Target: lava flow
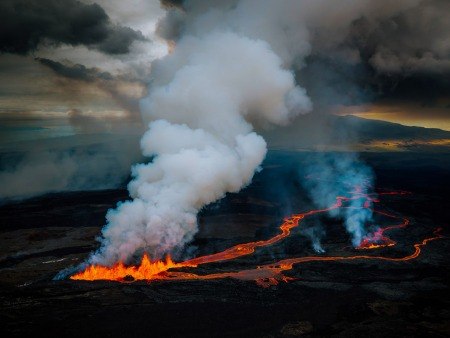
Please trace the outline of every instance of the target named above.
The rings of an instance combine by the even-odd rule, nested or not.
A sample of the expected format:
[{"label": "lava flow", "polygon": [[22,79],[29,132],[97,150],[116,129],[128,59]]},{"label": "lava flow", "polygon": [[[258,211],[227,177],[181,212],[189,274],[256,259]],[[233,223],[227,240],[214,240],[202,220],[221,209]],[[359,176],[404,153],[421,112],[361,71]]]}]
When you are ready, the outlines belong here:
[{"label": "lava flow", "polygon": [[96,265],[91,265],[87,267],[87,269],[70,277],[72,280],[86,280],[90,281],[97,280],[110,280],[123,281],[128,278],[132,280],[140,280],[161,279],[165,278],[160,274],[172,268],[178,268],[184,266],[190,266],[183,263],[174,263],[169,255],[165,261],[158,261],[152,262],[146,253],[144,254],[140,266],[126,266],[121,262],[118,263],[111,267],[108,267]]},{"label": "lava flow", "polygon": [[[404,228],[408,226],[410,221],[406,218],[404,218],[400,224],[390,226],[383,228],[379,228],[374,232],[364,237],[360,244],[356,249],[365,250],[370,249],[374,249],[393,246],[397,244],[395,241],[384,235],[384,233],[390,230],[398,228]],[[374,210],[375,213],[380,214],[384,216],[392,218],[397,218],[389,213]]]},{"label": "lava flow", "polygon": [[[335,203],[327,209],[312,210],[304,213],[297,214],[285,219],[279,228],[281,232],[268,239],[240,244],[218,253],[207,255],[176,263],[169,256],[163,261],[156,261],[152,262],[148,256],[144,254],[141,264],[137,266],[126,266],[120,262],[111,267],[92,265],[88,266],[85,270],[69,277],[74,280],[112,280],[116,281],[137,280],[206,280],[232,277],[243,280],[253,280],[264,287],[276,284],[281,280],[286,282],[293,279],[283,275],[283,271],[291,270],[294,265],[307,262],[324,261],[341,261],[366,259],[371,260],[398,261],[405,261],[413,259],[420,255],[421,247],[426,245],[429,241],[443,237],[439,234],[440,229],[436,230],[434,236],[414,244],[415,251],[411,254],[400,258],[380,256],[361,255],[351,256],[310,256],[285,259],[278,262],[264,265],[251,269],[247,269],[233,272],[215,273],[203,275],[176,270],[183,267],[197,267],[198,265],[234,259],[243,256],[253,254],[258,247],[267,247],[291,235],[291,230],[299,225],[300,221],[307,217],[339,208],[349,208],[344,205],[346,201],[364,198],[363,208],[370,208],[371,204],[379,202],[372,194],[363,194],[360,189],[354,189],[350,197],[338,196]],[[384,234],[388,231],[397,228],[404,228],[408,226],[410,219],[402,218],[401,223],[377,229],[374,233],[367,235],[356,249],[364,250],[391,247],[398,244]],[[399,217],[384,211],[374,210],[372,211],[389,218],[398,219]],[[406,195],[405,191],[395,192],[379,192],[378,195]]]},{"label": "lava flow", "polygon": [[349,199],[345,197],[337,197],[335,204],[326,209],[314,210],[301,214],[297,214],[285,219],[280,228],[281,232],[270,239],[240,244],[236,245],[219,253],[197,257],[193,259],[178,263],[174,263],[169,256],[165,261],[156,261],[152,262],[149,257],[145,254],[140,265],[136,266],[125,266],[121,261],[111,267],[96,265],[90,265],[85,270],[70,277],[70,279],[77,280],[86,280],[90,281],[97,280],[109,280],[122,281],[126,278],[137,280],[144,280],[167,279],[162,273],[172,268],[189,267],[196,267],[197,265],[234,259],[243,256],[254,253],[256,247],[268,246],[277,242],[290,235],[292,228],[297,227],[299,223],[304,217],[331,210],[342,206],[342,200]]}]

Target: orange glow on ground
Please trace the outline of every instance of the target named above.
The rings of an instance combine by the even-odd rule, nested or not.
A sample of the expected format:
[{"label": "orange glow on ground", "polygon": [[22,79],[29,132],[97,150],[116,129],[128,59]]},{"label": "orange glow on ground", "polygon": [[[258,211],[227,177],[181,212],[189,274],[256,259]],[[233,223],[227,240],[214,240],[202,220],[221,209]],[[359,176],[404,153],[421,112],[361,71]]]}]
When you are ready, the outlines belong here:
[{"label": "orange glow on ground", "polygon": [[193,266],[180,263],[174,263],[169,255],[165,260],[152,262],[148,256],[145,253],[139,266],[126,266],[121,262],[118,263],[111,267],[100,266],[96,265],[91,265],[85,270],[70,277],[72,280],[86,280],[90,281],[97,280],[109,280],[122,281],[128,278],[135,280],[147,280],[164,278],[159,274],[172,268],[177,268],[185,266]]},{"label": "orange glow on ground", "polygon": [[[317,214],[324,213],[337,208],[347,208],[346,201],[365,198],[362,208],[371,208],[373,203],[379,203],[377,195],[406,195],[410,193],[403,191],[384,191],[377,194],[364,194],[357,188],[346,196],[338,196],[335,203],[328,208],[315,210],[293,215],[285,219],[279,227],[280,232],[274,236],[268,239],[239,244],[221,252],[202,256],[176,263],[169,256],[163,261],[153,261],[145,254],[139,266],[126,266],[120,262],[111,267],[93,265],[89,266],[84,270],[70,277],[73,280],[85,280],[89,281],[100,280],[125,281],[130,280],[205,280],[225,278],[234,278],[244,280],[252,280],[262,287],[266,287],[277,284],[281,281],[288,282],[294,278],[283,275],[284,271],[291,270],[294,265],[309,262],[316,262],[362,260],[379,260],[395,262],[407,261],[418,257],[421,252],[421,248],[431,241],[442,237],[439,233],[441,229],[437,229],[432,237],[427,238],[413,245],[414,249],[413,253],[403,257],[393,257],[372,255],[336,256],[309,256],[284,259],[274,263],[258,266],[254,268],[237,271],[201,275],[178,270],[183,267],[195,268],[199,265],[229,260],[248,255],[253,254],[257,248],[270,246],[282,240],[290,235],[292,229],[297,227],[304,218]],[[385,235],[388,230],[404,228],[409,225],[409,220],[384,211],[371,209],[376,213],[392,219],[400,219],[400,223],[378,229],[373,233],[367,235],[356,249],[361,250],[370,250],[396,246],[396,242]]]}]

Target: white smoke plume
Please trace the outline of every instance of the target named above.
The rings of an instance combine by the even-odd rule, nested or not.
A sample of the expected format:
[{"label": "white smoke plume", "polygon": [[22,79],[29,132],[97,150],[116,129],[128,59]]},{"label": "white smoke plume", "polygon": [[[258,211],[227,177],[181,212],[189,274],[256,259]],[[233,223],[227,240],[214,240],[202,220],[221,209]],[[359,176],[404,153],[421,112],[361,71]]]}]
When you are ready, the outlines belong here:
[{"label": "white smoke plume", "polygon": [[321,242],[321,238],[324,237],[325,233],[324,229],[319,225],[315,225],[315,226],[304,228],[302,230],[302,235],[306,236],[311,242],[312,247],[315,252],[320,254],[325,252],[325,251],[322,246]]},{"label": "white smoke plume", "polygon": [[[420,0],[401,0],[387,6],[385,1],[354,0],[339,1],[323,0],[283,1],[261,0],[207,1],[192,0],[184,2],[184,10],[171,7],[158,32],[165,38],[177,42],[173,53],[152,63],[152,79],[147,98],[141,102],[142,115],[150,125],[141,142],[143,153],[154,158],[151,163],[134,166],[132,173],[134,178],[128,187],[133,200],[121,204],[107,215],[107,226],[102,230],[101,249],[89,258],[92,263],[111,264],[119,260],[127,261],[146,250],[155,258],[180,249],[193,238],[197,230],[197,212],[204,206],[222,197],[228,192],[236,192],[249,183],[262,162],[267,150],[266,141],[254,132],[254,125],[284,125],[298,114],[310,111],[313,106],[304,89],[296,85],[291,67],[301,68],[307,56],[315,50],[336,52],[347,35],[353,21],[363,15],[373,21],[381,17],[386,18],[417,4]],[[356,244],[361,236],[353,223],[357,216],[348,215],[347,226]],[[350,51],[342,50],[340,55],[351,55]]]},{"label": "white smoke plume", "polygon": [[267,149],[265,140],[255,133],[249,121],[260,121],[264,123],[285,124],[298,113],[306,112],[311,109],[311,103],[302,88],[295,86],[293,73],[282,68],[282,60],[274,53],[266,42],[245,37],[229,32],[215,31],[203,37],[187,36],[180,40],[173,54],[166,57],[157,67],[162,75],[150,90],[149,95],[142,103],[143,116],[151,122],[140,143],[145,156],[154,156],[152,163],[134,166],[132,173],[134,178],[128,187],[133,200],[122,204],[107,214],[108,225],[104,229],[101,249],[91,258],[92,262],[110,264],[119,260],[129,260],[135,253],[144,250],[157,257],[182,247],[191,240],[197,231],[197,212],[204,206],[222,197],[228,192],[236,192],[249,183],[265,156]]}]

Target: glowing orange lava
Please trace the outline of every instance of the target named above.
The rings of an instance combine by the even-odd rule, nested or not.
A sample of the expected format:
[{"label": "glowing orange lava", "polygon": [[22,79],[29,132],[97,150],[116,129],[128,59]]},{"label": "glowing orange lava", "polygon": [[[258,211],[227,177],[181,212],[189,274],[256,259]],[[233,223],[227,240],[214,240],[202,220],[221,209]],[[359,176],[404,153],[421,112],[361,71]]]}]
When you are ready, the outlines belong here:
[{"label": "glowing orange lava", "polygon": [[[426,245],[429,241],[443,237],[439,234],[440,229],[436,230],[433,237],[425,239],[419,243],[414,244],[415,251],[411,254],[403,257],[391,257],[366,255],[346,256],[314,256],[298,257],[281,260],[275,263],[258,266],[254,268],[231,272],[215,273],[203,275],[176,270],[183,267],[197,267],[198,265],[235,259],[242,256],[249,255],[255,252],[256,248],[269,246],[291,235],[291,230],[299,225],[300,221],[307,217],[339,208],[349,208],[344,205],[347,201],[364,198],[363,208],[371,208],[372,204],[380,202],[374,195],[362,193],[359,187],[350,193],[350,197],[340,196],[336,197],[336,202],[328,208],[310,211],[294,215],[285,219],[279,228],[281,232],[268,239],[240,244],[220,252],[195,258],[178,263],[173,262],[169,255],[164,261],[153,261],[145,254],[139,266],[126,266],[120,262],[111,267],[94,265],[88,266],[85,270],[69,277],[74,280],[111,280],[115,281],[138,280],[205,280],[225,278],[235,278],[243,280],[253,280],[259,285],[265,287],[278,284],[279,280],[287,282],[294,279],[283,275],[283,271],[291,270],[295,264],[320,261],[325,262],[329,261],[370,260],[380,260],[396,262],[414,259],[420,255],[421,247]],[[374,212],[389,218],[401,219],[401,223],[378,229],[373,233],[366,236],[356,249],[367,250],[393,246],[397,243],[383,234],[389,230],[408,227],[409,219],[398,217],[388,212],[370,209]],[[409,193],[402,191],[396,192],[387,191],[378,193],[378,195],[404,195]]]},{"label": "glowing orange lava", "polygon": [[148,256],[145,253],[139,266],[126,266],[121,262],[118,263],[111,267],[92,265],[88,266],[87,269],[70,277],[72,280],[86,280],[90,281],[97,280],[110,280],[123,281],[127,278],[135,280],[147,280],[165,278],[160,274],[172,268],[177,268],[185,266],[193,266],[182,263],[175,263],[168,255],[165,261],[158,261],[152,262]]}]

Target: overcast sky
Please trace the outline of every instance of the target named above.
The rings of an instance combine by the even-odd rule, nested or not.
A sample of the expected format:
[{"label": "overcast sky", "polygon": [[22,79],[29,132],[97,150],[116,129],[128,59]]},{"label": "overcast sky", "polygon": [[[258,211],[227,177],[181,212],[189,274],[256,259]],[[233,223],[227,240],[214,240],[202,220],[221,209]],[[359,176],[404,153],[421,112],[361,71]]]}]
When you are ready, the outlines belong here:
[{"label": "overcast sky", "polygon": [[[12,122],[37,118],[44,120],[63,118],[69,125],[74,122],[98,125],[97,121],[111,121],[125,124],[139,122],[139,99],[145,96],[147,84],[153,81],[151,62],[167,54],[183,27],[189,27],[189,17],[212,9],[216,6],[236,5],[237,0],[203,2],[193,1],[121,0],[78,1],[74,0],[3,0],[0,4],[0,120]],[[315,110],[324,110],[413,125],[450,129],[450,0],[403,0],[394,5],[389,1],[374,1],[371,11],[354,12],[355,2],[349,1],[334,9],[325,4],[324,11],[331,11],[308,26],[310,37],[310,53],[296,72],[297,81],[304,86],[315,103]],[[346,26],[338,27],[333,23],[334,17],[347,19],[346,12],[352,13]],[[259,14],[262,21],[265,16],[263,7]]]},{"label": "overcast sky", "polygon": [[[7,198],[24,198],[54,191],[118,188],[127,182],[132,164],[142,161],[138,141],[147,128],[142,121],[141,108],[152,103],[143,100],[152,89],[169,85],[179,66],[185,64],[199,52],[203,64],[208,65],[210,55],[215,55],[211,63],[216,65],[215,79],[197,71],[184,80],[168,106],[176,107],[177,98],[186,99],[176,112],[158,109],[154,116],[184,114],[183,109],[208,100],[207,87],[203,98],[200,90],[195,102],[185,95],[193,87],[237,72],[233,85],[249,84],[248,93],[263,83],[251,84],[252,67],[264,65],[267,50],[281,62],[278,66],[296,82],[297,94],[309,113],[293,121],[285,128],[266,129],[267,125],[258,123],[254,128],[266,136],[269,148],[295,148],[316,144],[325,144],[332,135],[352,139],[352,123],[343,123],[344,131],[329,123],[331,114],[344,115],[349,114],[405,124],[450,130],[450,0],[101,0],[1,0],[0,8],[0,195]],[[246,60],[246,45],[224,44],[222,40],[211,41],[214,32],[225,32],[263,48]],[[202,115],[215,125],[220,108]],[[232,62],[238,49],[242,52],[245,68],[236,72],[243,62]],[[388,127],[376,134],[389,139]],[[206,46],[215,46],[221,53],[211,54]],[[263,101],[271,107],[270,95],[266,93]],[[275,111],[264,105],[251,109],[266,110]],[[253,111],[244,111],[245,117],[251,119]],[[270,77],[269,84],[276,84],[277,79]]]}]

